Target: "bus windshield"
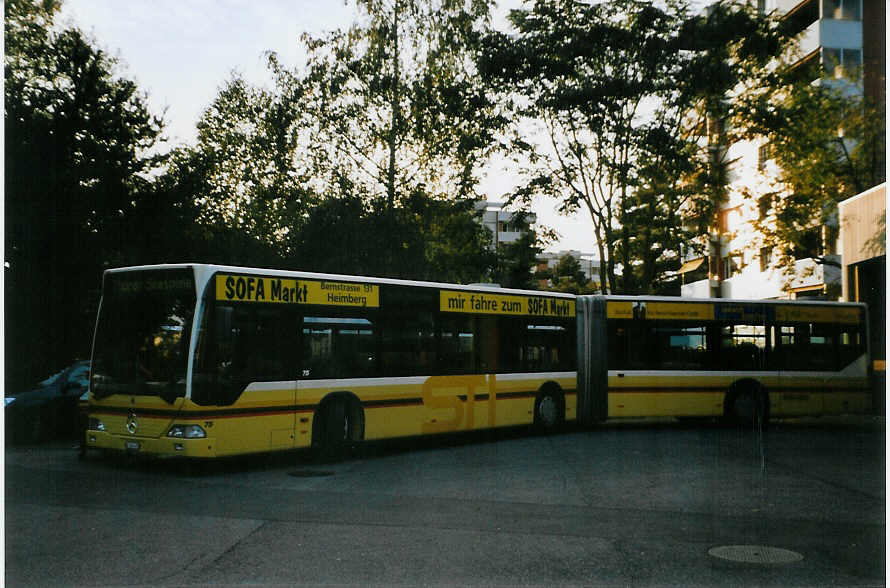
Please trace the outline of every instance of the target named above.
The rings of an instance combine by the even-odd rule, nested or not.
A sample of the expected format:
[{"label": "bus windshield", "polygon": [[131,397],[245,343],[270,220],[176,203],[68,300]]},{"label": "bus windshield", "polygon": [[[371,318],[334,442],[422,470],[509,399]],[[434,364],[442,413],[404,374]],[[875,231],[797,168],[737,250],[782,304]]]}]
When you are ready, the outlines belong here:
[{"label": "bus windshield", "polygon": [[196,300],[194,280],[191,269],[147,270],[106,274],[92,360],[92,391],[95,398],[100,399],[116,394],[158,396],[170,403],[185,393],[188,351],[192,321]]}]

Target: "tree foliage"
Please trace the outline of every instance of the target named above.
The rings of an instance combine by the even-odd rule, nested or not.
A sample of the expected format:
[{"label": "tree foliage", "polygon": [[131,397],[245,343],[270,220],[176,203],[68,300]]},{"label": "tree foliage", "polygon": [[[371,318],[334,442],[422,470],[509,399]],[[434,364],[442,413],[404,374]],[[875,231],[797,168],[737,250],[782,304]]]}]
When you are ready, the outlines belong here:
[{"label": "tree foliage", "polygon": [[[558,199],[562,212],[585,210],[593,222],[603,290],[618,293],[672,293],[681,255],[710,224],[728,192],[727,141],[768,135],[781,168],[775,191],[790,190],[791,198],[769,201],[777,223],[770,237],[790,250],[804,246],[795,236],[813,226],[831,225],[836,202],[884,179],[883,111],[824,85],[799,84],[769,63],[788,49],[787,23],[766,18],[743,3],[719,2],[697,16],[683,0],[654,4],[637,0],[592,3],[540,0],[510,15],[513,30],[504,34],[490,29],[491,0],[356,0],[361,15],[350,28],[303,39],[309,57],[304,67],[287,68],[269,51],[270,87],[255,87],[236,74],[226,80],[197,122],[197,141],[156,157],[162,126],[133,82],[117,75],[117,63],[75,29],[53,28],[56,1],[11,0],[5,4],[5,133],[7,335],[16,339],[15,356],[60,358],[86,354],[101,269],[113,265],[167,261],[201,261],[462,282],[495,281],[507,286],[535,288],[535,277],[530,271],[544,241],[527,226],[522,239],[495,251],[476,214],[481,172],[495,152],[516,158],[521,178],[513,200],[527,204],[535,195]],[[551,275],[559,289],[583,292],[583,273],[566,258]]]},{"label": "tree foliage", "polygon": [[[518,125],[514,148],[523,150],[531,164],[519,197],[541,194],[559,199],[564,213],[584,208],[592,218],[600,258],[602,289],[617,292],[659,291],[669,269],[679,267],[680,251],[689,235],[680,221],[681,215],[710,217],[725,192],[725,165],[718,151],[700,143],[701,120],[728,116],[724,101],[728,92],[742,85],[783,46],[779,29],[743,6],[719,4],[703,17],[692,17],[686,4],[677,1],[657,5],[633,0],[591,4],[553,0],[538,0],[531,9],[511,12],[515,34],[488,34],[479,67],[512,102],[523,125]],[[525,126],[538,122],[546,142],[536,145],[529,141]]]},{"label": "tree foliage", "polygon": [[124,243],[134,232],[145,229],[136,212],[149,186],[148,173],[157,162],[146,154],[159,138],[162,122],[148,110],[145,99],[132,81],[115,75],[116,62],[74,29],[56,29],[52,27],[58,3],[12,0],[4,4],[5,24],[5,165],[6,328],[7,358],[11,378],[55,367],[60,357],[87,356],[102,265],[120,262],[126,257]]},{"label": "tree foliage", "polygon": [[417,202],[418,198],[451,202],[476,200],[479,169],[496,146],[493,134],[504,122],[490,102],[471,59],[480,33],[487,24],[491,2],[484,0],[466,2],[397,0],[358,2],[364,16],[347,31],[336,31],[319,38],[304,37],[310,55],[305,74],[294,73],[291,77],[310,125],[301,131],[312,157],[313,175],[342,194],[359,196],[382,216],[384,234],[392,237],[378,248],[385,275],[401,275],[405,241],[398,239],[399,221],[413,214],[409,201]]},{"label": "tree foliage", "polygon": [[762,212],[756,228],[765,236],[763,245],[777,250],[783,267],[792,268],[796,258],[809,257],[820,263],[835,263],[824,256],[830,252],[839,232],[838,203],[886,181],[885,105],[870,102],[852,81],[824,79],[814,84],[789,71],[783,83],[770,87],[767,97],[749,112],[752,133],[766,138],[769,156],[776,164],[771,190],[764,194],[749,194],[757,199]]},{"label": "tree foliage", "polygon": [[584,294],[591,293],[593,288],[589,286],[589,281],[586,276],[579,260],[571,254],[567,253],[560,257],[556,266],[541,273],[539,277],[549,280],[552,289],[556,291],[578,294]]},{"label": "tree foliage", "polygon": [[390,209],[406,199],[420,187],[430,194],[459,198],[474,197],[479,164],[493,148],[493,129],[500,123],[473,68],[472,56],[479,33],[487,23],[491,1],[475,0],[468,2],[395,0],[358,2],[365,15],[347,31],[335,31],[321,38],[304,37],[309,53],[307,72],[299,81],[302,105],[315,125],[307,138],[320,157],[317,163],[332,178],[347,178],[355,190],[370,198],[383,198]]},{"label": "tree foliage", "polygon": [[[448,3],[443,13],[429,6],[405,2],[393,6],[365,4],[367,22],[319,39],[303,38],[309,50],[308,67],[289,71],[272,52],[268,56],[275,83],[272,89],[252,88],[236,75],[224,86],[201,118],[197,145],[182,159],[196,164],[183,169],[192,176],[197,201],[205,211],[199,222],[219,234],[232,227],[254,238],[252,243],[234,235],[230,237],[246,248],[236,257],[265,257],[264,250],[274,251],[274,266],[426,279],[481,280],[495,265],[485,230],[474,216],[477,160],[490,148],[487,132],[478,121],[480,113],[467,107],[476,80],[455,64],[471,39],[471,24],[487,15],[485,3],[472,4],[473,16]],[[442,45],[450,40],[453,44],[451,53]]]}]

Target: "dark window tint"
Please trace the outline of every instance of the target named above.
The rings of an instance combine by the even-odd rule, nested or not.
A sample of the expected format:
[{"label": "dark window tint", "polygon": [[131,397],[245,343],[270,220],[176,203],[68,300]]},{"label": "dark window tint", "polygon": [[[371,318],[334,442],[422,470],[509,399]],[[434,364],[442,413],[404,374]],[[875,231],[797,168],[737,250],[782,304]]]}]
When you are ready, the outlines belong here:
[{"label": "dark window tint", "polygon": [[327,317],[305,316],[302,323],[301,377],[311,379],[345,377],[370,377],[376,375],[375,325],[371,318],[357,317]]},{"label": "dark window tint", "polygon": [[663,370],[708,369],[711,364],[708,332],[705,326],[700,323],[691,323],[676,321],[610,320],[608,324],[609,369],[658,369]]},{"label": "dark window tint", "polygon": [[191,325],[196,300],[193,277],[190,270],[144,271],[121,273],[111,273],[106,276],[95,341],[92,368],[92,391],[98,399],[116,393],[132,395],[155,395],[170,401],[184,394]]},{"label": "dark window tint", "polygon": [[521,347],[522,372],[550,371],[564,371],[576,369],[575,336],[574,324],[555,324],[536,322],[529,322],[526,326],[525,339]]},{"label": "dark window tint", "polygon": [[798,323],[792,324],[777,325],[777,339],[775,361],[776,369],[796,371],[832,371],[842,369],[865,352],[865,346],[861,329],[858,325],[840,325],[813,323]]},{"label": "dark window tint", "polygon": [[716,363],[718,367],[728,370],[761,370],[766,368],[767,339],[766,335],[767,329],[764,325],[730,324],[729,325],[715,326],[719,334],[719,344]]},{"label": "dark window tint", "polygon": [[195,403],[225,405],[233,403],[251,382],[289,381],[295,378],[298,364],[297,344],[299,332],[298,314],[292,309],[277,305],[238,304],[234,305],[220,304],[212,308],[202,326],[197,353],[192,397]]},{"label": "dark window tint", "polygon": [[457,314],[451,315],[441,314],[439,318],[438,341],[438,348],[439,354],[438,365],[442,374],[456,374],[473,373],[475,369],[474,364],[474,344],[475,336],[472,316]]}]

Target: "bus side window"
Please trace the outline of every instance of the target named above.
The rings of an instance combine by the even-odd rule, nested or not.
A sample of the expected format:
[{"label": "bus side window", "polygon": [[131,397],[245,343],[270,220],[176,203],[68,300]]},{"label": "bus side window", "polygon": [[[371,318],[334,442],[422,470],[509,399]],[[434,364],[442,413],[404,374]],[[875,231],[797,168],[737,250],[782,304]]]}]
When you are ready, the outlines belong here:
[{"label": "bus side window", "polygon": [[343,377],[370,377],[377,374],[377,364],[375,324],[370,317],[326,317],[304,316],[302,326],[301,377],[312,379]]},{"label": "bus side window", "polygon": [[808,323],[778,325],[779,332],[776,361],[776,368],[780,370],[813,371],[832,371],[837,369],[838,362],[837,351],[835,343],[838,336],[837,329],[833,326]]},{"label": "bus side window", "polygon": [[297,355],[297,329],[294,312],[280,307],[272,308],[260,308],[219,304],[213,308],[202,326],[193,392],[193,399],[197,404],[212,405],[228,405],[234,402],[251,382],[288,380],[294,377]]},{"label": "bus side window", "polygon": [[403,312],[396,310],[382,318],[380,347],[381,363],[381,375],[392,376],[430,375],[434,373],[436,358],[436,343],[432,312],[421,311]]},{"label": "bus side window", "polygon": [[623,369],[659,369],[660,361],[659,349],[657,345],[656,336],[655,321],[634,320],[632,321],[623,321],[627,328],[626,351],[626,364]]},{"label": "bus side window", "polygon": [[565,326],[546,323],[532,324],[527,325],[526,343],[523,347],[524,371],[532,372],[539,371],[553,371],[572,370],[576,369],[576,358],[574,352],[574,344],[575,332]]},{"label": "bus side window", "polygon": [[671,321],[659,321],[656,326],[654,339],[657,346],[657,358],[655,363],[659,369],[671,370],[704,369],[708,366],[707,330],[702,324],[687,324]]},{"label": "bus side window", "polygon": [[438,362],[439,370],[444,374],[466,374],[473,373],[474,367],[474,334],[472,317],[460,315],[451,316],[439,315],[437,336],[438,344]]},{"label": "bus side window", "polygon": [[767,346],[766,333],[766,327],[762,325],[734,324],[720,326],[720,341],[718,353],[719,357],[717,364],[720,368],[730,370],[757,370],[765,368],[765,355]]},{"label": "bus side window", "polygon": [[498,317],[486,316],[477,316],[474,320],[474,373],[497,373],[499,364],[499,328]]},{"label": "bus side window", "polygon": [[628,348],[629,330],[626,321],[613,320],[608,321],[607,345],[608,359],[608,365],[609,369],[627,369],[628,365]]},{"label": "bus side window", "polygon": [[520,317],[499,317],[499,372],[505,373],[526,371],[523,362],[523,351],[528,323],[527,319]]},{"label": "bus side window", "polygon": [[842,369],[854,361],[865,353],[864,339],[861,329],[858,325],[844,325],[840,328],[838,351],[839,369]]}]

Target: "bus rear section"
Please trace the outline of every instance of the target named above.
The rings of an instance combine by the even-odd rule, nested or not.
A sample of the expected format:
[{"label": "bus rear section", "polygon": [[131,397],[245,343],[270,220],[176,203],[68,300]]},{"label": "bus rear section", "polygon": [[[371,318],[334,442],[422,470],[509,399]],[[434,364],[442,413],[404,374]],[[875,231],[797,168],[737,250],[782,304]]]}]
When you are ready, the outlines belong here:
[{"label": "bus rear section", "polygon": [[212,441],[198,423],[177,421],[185,403],[191,337],[197,297],[193,269],[181,266],[127,271],[112,270],[105,273],[91,361],[90,402],[86,447],[96,449],[171,454],[207,455],[213,453]]},{"label": "bus rear section", "polygon": [[579,412],[586,422],[623,417],[729,417],[742,422],[764,421],[769,418],[865,412],[870,408],[866,308],[860,304],[772,301],[688,300],[648,297],[594,296],[579,298]]}]

